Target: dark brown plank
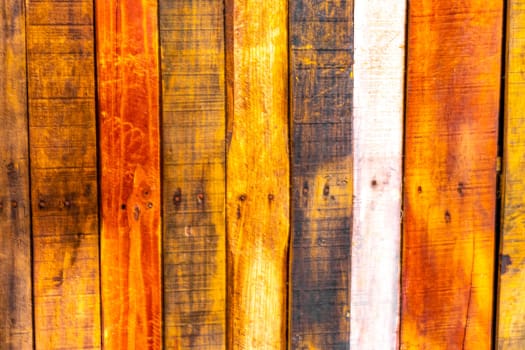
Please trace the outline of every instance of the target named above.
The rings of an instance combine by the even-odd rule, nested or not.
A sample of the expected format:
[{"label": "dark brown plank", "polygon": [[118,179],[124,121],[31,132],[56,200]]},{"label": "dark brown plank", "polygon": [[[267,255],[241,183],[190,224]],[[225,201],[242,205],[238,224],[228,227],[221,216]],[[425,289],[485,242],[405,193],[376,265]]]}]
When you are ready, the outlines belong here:
[{"label": "dark brown plank", "polygon": [[99,275],[96,136],[94,64],[94,39],[92,2],[85,0],[73,2],[27,0],[27,32],[29,117],[31,169],[31,187],[34,266],[35,340],[37,349],[89,349],[100,348],[100,314]]},{"label": "dark brown plank", "polygon": [[353,2],[342,0],[332,1],[322,4],[312,0],[291,0],[289,4],[290,10],[291,83],[292,113],[292,214],[291,307],[290,342],[292,348],[339,349],[349,349],[350,339],[350,314],[349,285],[352,200],[352,149],[351,145],[352,85]]},{"label": "dark brown plank", "polygon": [[164,344],[167,349],[225,349],[226,337],[225,195],[225,99],[224,76],[224,30],[223,1],[211,0],[190,0],[176,1],[160,0],[159,5],[162,73],[163,115],[163,177],[164,247],[163,251],[164,271]]},{"label": "dark brown plank", "polygon": [[2,0],[0,4],[0,165],[0,313],[0,349],[13,350],[33,349],[31,285],[31,258],[28,148],[26,83],[25,20],[24,2],[20,0]]}]

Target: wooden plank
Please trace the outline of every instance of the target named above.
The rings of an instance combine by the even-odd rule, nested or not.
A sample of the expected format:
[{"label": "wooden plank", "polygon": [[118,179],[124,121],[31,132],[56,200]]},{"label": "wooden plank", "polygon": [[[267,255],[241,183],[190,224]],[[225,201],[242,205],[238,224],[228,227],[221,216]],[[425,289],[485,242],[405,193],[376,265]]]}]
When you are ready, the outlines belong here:
[{"label": "wooden plank", "polygon": [[292,235],[290,317],[290,344],[292,348],[305,349],[349,349],[350,319],[349,281],[352,204],[352,150],[351,127],[352,113],[353,15],[353,1],[340,0],[327,2],[321,6],[316,0],[293,0],[289,2],[290,20],[290,65],[292,135]]},{"label": "wooden plank", "polygon": [[287,2],[282,0],[269,2],[262,0],[227,0],[226,4],[227,92],[227,242],[227,344],[229,349],[284,349],[286,344],[287,315],[287,293],[289,217],[288,107]]},{"label": "wooden plank", "polygon": [[226,344],[225,185],[225,111],[224,62],[224,29],[223,1],[211,0],[190,0],[176,1],[160,0],[160,37],[161,41],[163,124],[163,212],[165,216],[163,245],[164,277],[164,344],[167,349],[224,349]]},{"label": "wooden plank", "polygon": [[525,108],[525,102],[523,98],[525,78],[522,73],[525,67],[525,21],[525,1],[517,0],[508,1],[507,21],[507,57],[505,84],[505,102],[503,162],[502,187],[503,191],[502,218],[502,232],[500,248],[499,295],[497,321],[497,348],[507,350],[525,348],[525,305],[522,300],[524,295],[525,281],[524,269],[525,263],[525,242],[523,238],[525,231],[523,224],[525,212],[522,207],[525,197],[525,181],[523,177],[525,166],[525,140],[523,136],[525,131],[525,121],[523,115]]},{"label": "wooden plank", "polygon": [[[34,294],[35,314],[35,349],[56,349],[60,348],[89,349],[100,348],[100,314],[98,232],[98,218],[94,60],[94,36],[92,3],[88,1],[71,2],[27,0],[27,42],[30,152],[31,162],[31,197],[32,205]],[[60,11],[54,8],[60,3]]]},{"label": "wooden plank", "polygon": [[0,261],[0,308],[0,348],[8,350],[33,349],[31,278],[31,245],[29,187],[28,150],[26,65],[25,34],[25,8],[22,0],[2,0],[0,7],[0,121],[0,141],[0,163],[2,170],[0,174]]},{"label": "wooden plank", "polygon": [[453,3],[439,0],[412,2],[409,7],[406,136],[405,140],[404,221],[402,280],[401,349],[487,349],[491,347],[495,221],[497,147],[503,2],[474,0]]},{"label": "wooden plank", "polygon": [[161,208],[159,118],[159,79],[157,2],[152,0],[133,1],[129,0],[96,0],[97,61],[99,112],[101,184],[101,216],[102,310],[104,342],[104,349],[160,349],[162,329],[161,300],[162,295],[160,237],[161,223],[160,212]]},{"label": "wooden plank", "polygon": [[383,0],[355,0],[354,49],[353,135],[354,155],[354,196],[351,262],[351,349],[398,349],[400,272],[400,265],[402,157],[404,110],[404,56],[406,3]]}]

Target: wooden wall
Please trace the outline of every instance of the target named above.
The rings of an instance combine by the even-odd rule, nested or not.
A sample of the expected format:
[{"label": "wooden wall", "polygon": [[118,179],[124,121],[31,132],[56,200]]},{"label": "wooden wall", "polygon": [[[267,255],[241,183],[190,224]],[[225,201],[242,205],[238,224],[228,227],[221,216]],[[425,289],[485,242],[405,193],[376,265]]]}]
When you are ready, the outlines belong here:
[{"label": "wooden wall", "polygon": [[521,0],[409,1],[365,0],[176,0],[0,0],[0,349],[416,349],[521,349],[525,346],[524,265],[523,177],[525,148],[522,133],[524,5]]}]

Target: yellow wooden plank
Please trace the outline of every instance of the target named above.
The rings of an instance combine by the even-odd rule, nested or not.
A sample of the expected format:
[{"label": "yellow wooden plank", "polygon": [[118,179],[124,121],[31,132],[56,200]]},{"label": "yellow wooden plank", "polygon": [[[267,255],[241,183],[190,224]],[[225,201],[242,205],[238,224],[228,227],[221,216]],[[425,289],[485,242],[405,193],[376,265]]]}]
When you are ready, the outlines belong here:
[{"label": "yellow wooden plank", "polygon": [[269,2],[262,0],[227,0],[226,5],[227,37],[227,109],[228,113],[227,144],[227,294],[228,301],[227,340],[228,349],[282,349],[286,347],[287,310],[286,299],[287,291],[289,220],[289,174],[288,141],[287,2],[283,0]]},{"label": "yellow wooden plank", "polygon": [[25,30],[25,9],[23,0],[1,0],[0,5],[0,28],[2,28],[0,42],[0,164],[1,168],[0,177],[0,348],[8,350],[26,350],[33,349],[31,285],[31,249],[28,152],[27,105]]},{"label": "yellow wooden plank", "polygon": [[27,22],[28,84],[31,171],[31,197],[32,201],[34,293],[35,315],[35,349],[84,348],[95,349],[101,347],[100,330],[99,263],[98,244],[98,218],[95,97],[93,6],[91,1],[67,2],[26,0]]},{"label": "yellow wooden plank", "polygon": [[163,190],[164,236],[163,240],[164,284],[164,344],[166,349],[224,349],[226,341],[225,187],[225,114],[224,59],[224,18],[223,0],[160,0],[159,5],[162,73],[163,133]]},{"label": "yellow wooden plank", "polygon": [[502,184],[503,195],[501,248],[500,263],[500,280],[498,308],[497,345],[499,349],[525,349],[525,343],[525,263],[525,114],[525,77],[523,73],[525,69],[525,0],[510,0],[508,4],[507,31],[507,58],[505,86],[504,146]]}]

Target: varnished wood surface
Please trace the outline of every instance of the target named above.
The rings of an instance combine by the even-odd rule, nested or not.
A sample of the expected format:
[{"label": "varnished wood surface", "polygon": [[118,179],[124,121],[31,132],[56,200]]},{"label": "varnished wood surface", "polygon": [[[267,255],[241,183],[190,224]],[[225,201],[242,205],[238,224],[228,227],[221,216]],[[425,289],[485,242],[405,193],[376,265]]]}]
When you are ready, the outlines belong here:
[{"label": "varnished wood surface", "polygon": [[101,235],[101,264],[103,335],[105,349],[160,349],[162,344],[161,286],[161,253],[160,248],[161,214],[159,111],[159,82],[157,2],[152,0],[131,1],[101,0],[96,2],[98,104],[100,137]]},{"label": "varnished wood surface", "polygon": [[227,343],[229,349],[286,349],[287,307],[287,291],[289,223],[288,97],[287,16],[286,1],[240,0],[227,0],[226,5],[227,43],[227,103],[228,117],[227,140],[227,273]]},{"label": "varnished wood surface", "polygon": [[402,1],[376,0],[355,0],[354,27],[354,66],[353,119],[354,185],[351,280],[351,328],[350,333],[352,349],[398,349],[400,279],[402,156],[404,109],[405,29],[406,3]]},{"label": "varnished wood surface", "polygon": [[350,323],[349,277],[352,206],[352,150],[351,129],[352,115],[353,13],[353,1],[331,1],[320,7],[316,1],[302,0],[291,0],[289,4],[290,18],[290,62],[292,146],[292,241],[290,294],[290,314],[289,349],[349,349]]},{"label": "varnished wood surface", "polygon": [[520,0],[508,1],[507,26],[505,91],[505,101],[502,190],[503,194],[502,213],[502,229],[499,273],[500,280],[497,321],[497,348],[502,350],[521,349],[525,348],[525,304],[523,300],[525,289],[525,212],[523,206],[525,195],[525,182],[524,178],[525,170],[525,121],[524,117],[525,107],[525,78],[522,73],[525,68],[525,49],[524,45],[525,35],[525,2]]},{"label": "varnished wood surface", "polygon": [[496,171],[503,2],[474,0],[453,3],[439,0],[427,0],[410,3],[408,17],[408,54],[405,155],[403,260],[402,267],[401,349],[490,349],[491,344],[495,227]]},{"label": "varnished wood surface", "polygon": [[35,337],[35,349],[100,349],[100,317],[97,182],[94,52],[93,8],[89,1],[74,3],[27,0],[26,5],[27,17],[26,21],[27,31],[29,118],[29,140],[31,163],[31,206],[32,210]]},{"label": "varnished wood surface", "polygon": [[27,104],[25,32],[25,8],[22,0],[2,0],[0,4],[0,125],[0,218],[0,348],[8,350],[26,350],[33,349],[31,274],[31,248],[28,153]]},{"label": "varnished wood surface", "polygon": [[163,119],[163,180],[164,244],[163,249],[164,271],[164,343],[166,349],[224,349],[226,345],[225,177],[225,112],[224,29],[223,2],[215,0],[195,0],[173,1],[161,0],[160,5],[160,28],[162,71]]}]

